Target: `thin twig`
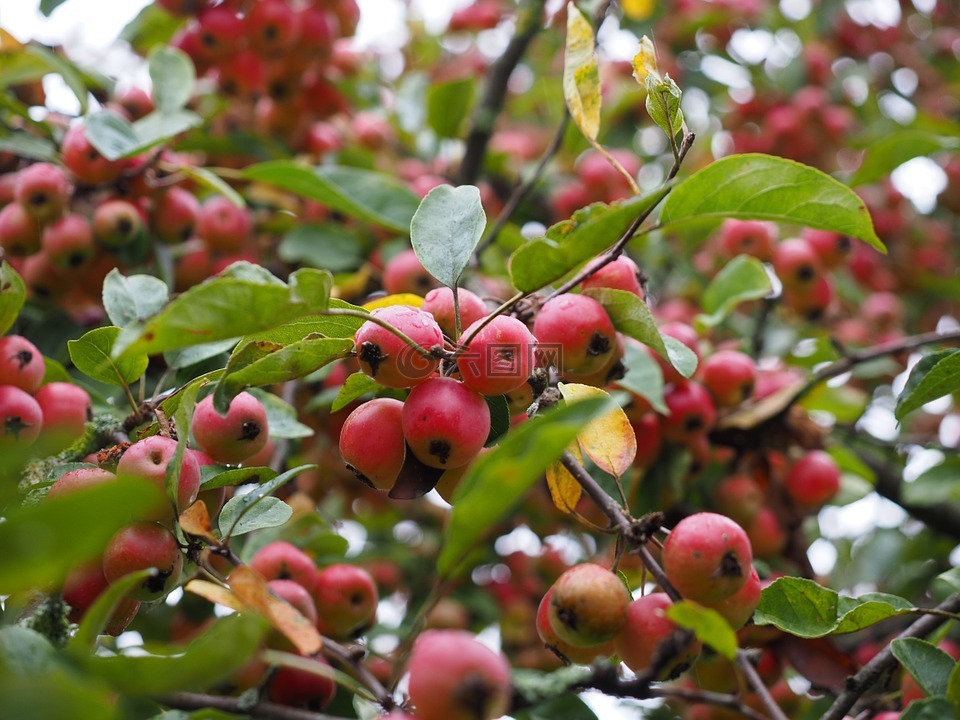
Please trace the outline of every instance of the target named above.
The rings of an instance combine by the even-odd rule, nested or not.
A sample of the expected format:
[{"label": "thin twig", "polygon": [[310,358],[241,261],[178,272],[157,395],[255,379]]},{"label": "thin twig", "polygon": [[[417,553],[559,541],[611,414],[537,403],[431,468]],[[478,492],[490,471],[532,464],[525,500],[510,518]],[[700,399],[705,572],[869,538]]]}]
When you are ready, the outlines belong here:
[{"label": "thin twig", "polygon": [[374,675],[367,666],[358,660],[349,648],[325,637],[322,652],[329,659],[334,660],[344,666],[353,677],[370,691],[384,709],[388,711],[394,706],[392,695]]},{"label": "thin twig", "polygon": [[698,690],[671,685],[671,686],[654,687],[650,689],[650,697],[673,698],[695,703],[708,704],[731,709],[736,711],[743,717],[752,720],[768,720],[766,716],[759,713],[743,703],[738,696],[702,690]]},{"label": "thin twig", "polygon": [[168,694],[157,699],[159,703],[170,708],[188,711],[206,709],[214,709],[242,716],[268,720],[339,720],[333,716],[300,709],[268,702],[259,702],[250,708],[239,698],[197,693],[179,692]]},{"label": "thin twig", "polygon": [[[879,652],[856,674],[847,678],[844,689],[820,720],[841,720],[854,706],[859,698],[886,673],[892,670],[898,663],[892,652],[892,644],[889,644]],[[941,615],[927,614],[917,620],[898,635],[896,639],[915,638],[925,637],[941,626],[946,621]],[[960,611],[960,593],[955,593],[938,605],[935,609],[942,612],[953,613]]]}]

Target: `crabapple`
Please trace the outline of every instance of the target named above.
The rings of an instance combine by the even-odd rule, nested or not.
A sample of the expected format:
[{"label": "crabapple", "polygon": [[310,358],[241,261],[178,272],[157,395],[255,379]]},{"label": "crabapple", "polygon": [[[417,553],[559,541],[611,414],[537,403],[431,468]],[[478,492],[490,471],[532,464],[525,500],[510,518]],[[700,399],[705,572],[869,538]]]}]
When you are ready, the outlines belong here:
[{"label": "crabapple", "polygon": [[271,592],[294,607],[314,625],[317,621],[317,612],[314,600],[309,591],[297,582],[286,579],[269,580],[267,584]]},{"label": "crabapple", "polygon": [[614,641],[610,640],[596,645],[582,646],[569,643],[563,640],[555,631],[549,620],[549,608],[554,587],[550,587],[542,598],[537,611],[536,620],[536,627],[539,636],[546,646],[559,653],[572,662],[580,664],[590,664],[597,658],[606,658],[611,656],[615,653]]},{"label": "crabapple", "polygon": [[68,214],[47,225],[44,229],[42,235],[42,249],[53,263],[66,269],[77,269],[89,262],[93,255],[95,247],[93,231],[89,221],[85,216],[77,214]]},{"label": "crabapple", "polygon": [[235,253],[242,250],[251,232],[251,220],[247,209],[234,205],[226,196],[215,196],[206,201],[201,207],[197,218],[196,233],[212,251],[224,253]]},{"label": "crabapple", "polygon": [[813,283],[809,286],[792,289],[788,288],[784,290],[784,302],[787,307],[808,321],[817,321],[823,317],[833,301],[835,294],[834,288],[830,279],[823,274],[815,278]]},{"label": "crabapple", "polygon": [[262,0],[252,6],[246,16],[246,36],[253,50],[262,56],[268,56],[277,54],[296,42],[299,28],[295,11],[285,0]]},{"label": "crabapple", "polygon": [[[425,296],[421,310],[431,314],[445,335],[451,338],[455,338],[455,317],[452,290],[446,286],[430,290]],[[482,299],[471,291],[461,288],[457,289],[459,309],[461,320],[461,328],[466,328],[486,317],[488,313],[486,306]]]},{"label": "crabapple", "polygon": [[315,563],[307,554],[292,544],[282,541],[274,541],[259,549],[250,560],[250,566],[268,580],[283,579],[293,580],[309,591],[313,590],[316,584],[317,570]]},{"label": "crabapple", "polygon": [[754,555],[759,558],[768,559],[775,558],[782,553],[788,542],[787,534],[775,512],[771,507],[763,506],[753,519],[745,527]]},{"label": "crabapple", "polygon": [[[627,611],[626,622],[615,640],[616,651],[622,661],[634,672],[639,674],[647,671],[658,658],[658,652],[680,628],[666,616],[666,612],[673,602],[665,592],[655,592],[643,596],[631,602]],[[699,656],[702,644],[693,638],[684,638],[684,645],[676,647],[669,646],[669,662],[658,666],[658,679],[667,679],[675,677],[687,669]]]},{"label": "crabapple", "polygon": [[224,7],[216,7],[202,11],[198,17],[199,24],[198,28],[200,44],[199,49],[205,59],[213,61],[224,58],[232,52],[235,47],[237,38],[244,37],[244,22],[235,12]]},{"label": "crabapple", "polygon": [[215,409],[213,395],[208,395],[197,404],[191,423],[191,430],[199,448],[217,462],[223,464],[237,464],[256,454],[264,447],[269,438],[268,424],[266,412],[261,402],[248,392],[241,392],[231,400],[227,413],[224,417]]},{"label": "crabapple", "polygon": [[34,398],[20,388],[8,385],[0,386],[0,441],[0,447],[9,450],[29,447],[36,441],[42,429],[43,417],[42,408]]},{"label": "crabapple", "polygon": [[628,590],[618,575],[595,563],[584,563],[568,569],[553,584],[548,613],[551,626],[559,638],[573,645],[582,646],[598,645],[613,639],[622,628],[627,618],[627,610],[631,599]]},{"label": "crabapple", "polygon": [[480,451],[485,443],[490,431],[490,410],[484,398],[453,378],[436,377],[417,385],[410,393],[404,404],[401,417],[404,436],[410,449],[421,462],[429,466],[444,469],[458,467],[467,463]]},{"label": "crabapple", "polygon": [[98,206],[94,212],[92,222],[95,239],[104,247],[110,249],[117,249],[128,246],[143,232],[143,218],[137,208],[131,203],[125,200],[115,199],[104,202]]},{"label": "crabapple", "polygon": [[[290,667],[280,667],[271,678],[266,693],[270,701],[279,704],[318,712],[322,710],[332,701],[336,688],[332,673],[329,676]],[[330,665],[320,654],[310,658],[316,663],[323,666]]]},{"label": "crabapple", "polygon": [[114,535],[108,543],[103,553],[103,572],[108,582],[113,582],[130,573],[149,568],[156,568],[158,572],[144,580],[132,593],[133,598],[143,601],[157,600],[167,594],[179,580],[183,566],[183,556],[176,539],[170,531],[157,523],[139,522],[123,528]]},{"label": "crabapple", "polygon": [[[79,623],[88,610],[107,587],[109,583],[103,572],[101,557],[70,569],[65,579],[61,591],[62,598],[70,607],[67,617],[70,622]],[[126,629],[138,613],[141,603],[131,598],[124,598],[118,604],[103,629],[104,633],[113,636],[118,636]]]},{"label": "crabapple", "polygon": [[401,422],[403,402],[390,398],[376,398],[362,404],[350,413],[340,431],[339,446],[343,461],[361,480],[380,490],[389,490],[397,479],[405,458],[406,448]]},{"label": "crabapple", "polygon": [[34,344],[22,336],[16,335],[9,335],[0,338],[0,385],[11,385],[19,388],[28,393],[35,393],[41,386],[45,372],[45,362],[43,356]]},{"label": "crabapple", "polygon": [[[117,466],[117,478],[134,477],[149,481],[162,490],[166,491],[168,466],[175,456],[177,448],[177,441],[159,435],[147,437],[133,444],[122,455]],[[200,468],[195,457],[189,453],[184,453],[180,469],[177,487],[176,513],[184,512],[196,499],[200,484]],[[162,521],[167,520],[174,514],[169,502],[164,501],[151,511],[147,519]]]},{"label": "crabapple", "polygon": [[[434,373],[439,363],[439,359],[427,358],[416,352],[403,340],[374,322],[368,320],[359,328],[354,337],[358,360],[362,371],[382,385],[395,388],[407,388],[424,381]],[[414,307],[403,305],[395,305],[373,310],[371,315],[399,330],[423,348],[429,350],[435,346],[443,346],[442,330],[430,314]]]},{"label": "crabapple", "polygon": [[[582,281],[580,286],[584,289],[595,288],[609,288],[627,291],[643,299],[645,295],[640,280],[640,269],[632,259],[625,255],[620,255],[619,257],[596,270],[587,278]],[[598,264],[599,258],[586,265],[588,269]]]},{"label": "crabapple", "polygon": [[199,202],[192,193],[182,188],[174,186],[170,188],[156,199],[151,217],[151,227],[155,235],[164,243],[172,244],[188,240],[192,235],[198,219],[200,208]]},{"label": "crabapple", "polygon": [[763,505],[764,495],[762,488],[751,476],[743,474],[734,474],[723,479],[715,488],[712,496],[714,508],[718,511],[732,519],[745,528],[756,516]]},{"label": "crabapple", "polygon": [[8,257],[25,257],[33,254],[40,250],[41,244],[41,232],[39,222],[20,204],[14,202],[0,209],[0,246]]},{"label": "crabapple", "polygon": [[504,714],[509,707],[511,692],[510,666],[504,658],[476,640],[469,632],[454,630],[428,630],[418,637],[409,658],[409,694],[417,717],[423,720],[491,720]]},{"label": "crabapple", "polygon": [[853,240],[848,236],[829,231],[810,228],[805,228],[801,233],[801,237],[810,245],[817,255],[823,267],[827,269],[833,269],[843,264],[852,252],[854,248]]},{"label": "crabapple", "polygon": [[776,232],[776,226],[768,222],[752,220],[742,220],[731,218],[724,220],[720,228],[719,248],[725,258],[729,259],[742,254],[749,255],[763,261],[770,261],[773,255]]},{"label": "crabapple", "polygon": [[841,473],[836,461],[826,452],[818,450],[808,452],[792,465],[785,478],[786,490],[795,503],[801,507],[810,509],[819,508],[835,496],[839,490]]},{"label": "crabapple", "polygon": [[712,602],[702,602],[701,604],[718,612],[735,631],[744,626],[749,619],[760,602],[762,586],[756,569],[752,565],[746,582],[742,588],[723,600]]},{"label": "crabapple", "polygon": [[737,592],[747,581],[752,560],[752,551],[747,534],[742,527],[726,516],[709,512],[701,512],[686,517],[677,524],[667,538],[662,551],[662,563],[666,576],[683,597],[700,602],[717,602]]},{"label": "crabapple", "polygon": [[423,295],[437,285],[437,281],[429,274],[418,259],[414,250],[406,249],[395,255],[387,261],[383,269],[382,284],[388,294],[409,293]]},{"label": "crabapple", "polygon": [[756,362],[749,356],[736,350],[720,350],[706,359],[700,367],[700,380],[713,397],[719,407],[735,407],[751,397],[756,381]]},{"label": "crabapple", "polygon": [[464,352],[457,362],[464,385],[478,393],[489,396],[500,395],[513,391],[525,384],[532,371],[537,340],[520,320],[506,315],[498,315],[481,328],[482,319],[465,329],[464,336],[471,338],[463,348]]},{"label": "crabapple", "polygon": [[338,640],[352,639],[373,625],[375,621],[379,597],[374,579],[365,569],[349,564],[335,564],[319,570],[313,590],[313,596],[317,612],[317,629],[323,634]]},{"label": "crabapple", "polygon": [[562,365],[558,369],[579,374],[590,374],[603,368],[616,348],[616,332],[608,314],[601,304],[592,298],[568,293],[549,300],[542,306],[534,322],[533,333],[541,346],[558,346],[560,355],[557,361]]},{"label": "crabapple", "polygon": [[88,140],[83,124],[74,124],[67,130],[61,145],[61,150],[64,164],[80,182],[90,185],[94,185],[113,182],[120,176],[124,166],[121,162],[108,160]]},{"label": "crabapple", "polygon": [[18,173],[14,192],[16,201],[32,216],[41,223],[49,222],[60,216],[68,205],[72,190],[70,182],[62,169],[49,163],[36,163],[25,168]]},{"label": "crabapple", "polygon": [[116,476],[110,471],[97,467],[85,467],[69,471],[60,476],[49,489],[47,497],[52,498],[70,493],[88,487],[115,480]]},{"label": "crabapple", "polygon": [[716,419],[716,411],[709,393],[700,383],[693,381],[685,381],[677,384],[665,394],[663,398],[670,414],[661,418],[661,427],[665,438],[673,442],[682,443],[703,435],[712,427]]},{"label": "crabapple", "polygon": [[810,287],[822,273],[822,269],[819,257],[814,249],[805,239],[793,238],[780,242],[774,250],[772,263],[777,274],[785,289],[795,290],[799,288]]}]

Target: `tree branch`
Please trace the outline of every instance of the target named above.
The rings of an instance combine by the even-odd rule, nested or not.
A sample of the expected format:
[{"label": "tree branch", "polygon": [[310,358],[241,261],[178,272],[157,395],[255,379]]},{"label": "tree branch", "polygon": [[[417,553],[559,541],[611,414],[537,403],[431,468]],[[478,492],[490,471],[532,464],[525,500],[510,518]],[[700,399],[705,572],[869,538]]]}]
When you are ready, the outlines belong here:
[{"label": "tree branch", "polygon": [[503,108],[509,80],[533,39],[542,28],[541,17],[546,0],[532,0],[518,10],[517,30],[504,52],[490,67],[487,73],[485,91],[472,116],[471,129],[466,142],[466,150],[460,167],[459,184],[474,184],[480,174],[489,141],[492,135],[496,120]]},{"label": "tree branch", "polygon": [[[892,652],[890,643],[876,655],[855,675],[847,678],[845,690],[839,694],[833,704],[820,720],[841,720],[854,706],[859,698],[882,676],[896,666],[897,661]],[[905,630],[898,635],[896,639],[925,637],[942,625],[947,620],[940,615],[928,614],[915,621]],[[960,593],[952,595],[935,608],[939,611],[953,613],[960,611]]]},{"label": "tree branch", "polygon": [[251,707],[239,698],[197,693],[179,692],[157,698],[159,703],[169,708],[190,711],[210,708],[247,717],[269,720],[339,720],[333,716],[267,702],[259,702]]}]

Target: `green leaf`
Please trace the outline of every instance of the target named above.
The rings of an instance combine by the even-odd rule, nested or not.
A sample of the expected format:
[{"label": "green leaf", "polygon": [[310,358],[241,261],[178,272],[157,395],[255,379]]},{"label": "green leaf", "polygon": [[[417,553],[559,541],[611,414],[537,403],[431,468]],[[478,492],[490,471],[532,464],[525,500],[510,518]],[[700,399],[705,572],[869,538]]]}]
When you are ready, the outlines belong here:
[{"label": "green leaf", "polygon": [[482,236],[486,222],[478,188],[471,185],[458,186],[441,185],[432,189],[421,202],[411,221],[410,230],[412,246],[418,258],[426,270],[439,281],[450,288],[456,287],[462,272],[467,266],[474,251]]},{"label": "green leaf", "polygon": [[[264,331],[321,309],[326,300],[322,284],[333,281],[328,274],[309,269],[301,269],[292,274],[288,286],[258,266],[240,262],[233,265],[222,274],[193,287],[176,297],[162,310],[144,323],[124,328],[114,350],[115,356],[142,354],[152,355],[201,343],[207,343]],[[307,279],[308,272],[324,276],[305,283],[296,282]]]},{"label": "green leaf", "polygon": [[196,408],[197,397],[204,384],[197,381],[188,385],[182,392],[180,402],[173,414],[174,427],[184,429],[178,433],[176,449],[173,456],[168,463],[165,473],[165,487],[168,500],[173,507],[179,507],[179,486],[181,471],[190,433],[188,429],[191,428],[193,416]]},{"label": "green leaf", "polygon": [[119,480],[83,489],[8,513],[5,522],[0,523],[0,542],[7,550],[0,559],[0,594],[6,595],[32,588],[57,586],[72,568],[99,555],[115,532],[155,506],[159,499],[157,487],[143,481]]},{"label": "green leaf", "polygon": [[693,220],[730,218],[764,220],[795,224],[836,232],[862,240],[881,252],[887,251],[876,234],[869,212],[861,199],[849,188],[819,170],[788,159],[759,154],[732,155],[714,162],[691,176],[675,187],[662,208],[659,222],[663,228]]},{"label": "green leaf", "polygon": [[455,138],[459,136],[462,126],[474,103],[477,84],[473,77],[464,79],[429,85],[426,93],[427,113],[427,121],[429,126],[440,138]]},{"label": "green leaf", "polygon": [[918,610],[910,602],[897,596],[880,593],[869,593],[856,598],[841,596],[835,591],[821,586],[811,580],[790,577],[778,579],[762,591],[761,600],[753,618],[756,625],[772,625],[785,632],[804,638],[814,638],[834,634],[854,632],[891,617],[914,613]]},{"label": "green leaf", "polygon": [[956,664],[951,656],[930,642],[916,638],[904,638],[891,641],[891,652],[916,681],[922,691],[928,696],[946,695],[951,674]]},{"label": "green leaf", "polygon": [[807,411],[816,411],[825,412],[833,415],[837,422],[851,424],[855,423],[862,415],[870,402],[870,394],[859,388],[849,385],[831,386],[825,383],[821,383],[800,399],[798,404]]},{"label": "green leaf", "polygon": [[355,400],[371,392],[377,391],[383,387],[378,383],[367,375],[361,372],[357,372],[350,375],[341,387],[330,409],[332,413],[342,409]]},{"label": "green leaf", "polygon": [[732,661],[736,656],[738,645],[736,634],[725,619],[715,610],[701,606],[693,602],[684,600],[673,604],[666,610],[666,616],[681,628],[691,630],[700,641],[714,649],[718,654]]},{"label": "green leaf", "polygon": [[45,17],[49,17],[52,13],[55,10],[67,0],[41,0],[40,5],[40,11]]},{"label": "green leaf", "polygon": [[177,110],[166,113],[152,112],[133,123],[133,128],[139,143],[139,147],[127,151],[126,156],[136,155],[156,145],[164,144],[179,134],[203,124],[203,118],[190,110]]},{"label": "green leaf", "polygon": [[[293,320],[265,331],[247,335],[240,341],[243,343],[262,340],[271,341],[286,345],[303,339],[312,334],[320,334],[330,338],[352,338],[365,321],[363,318],[348,316],[326,316],[308,315]],[[367,313],[365,309],[359,307],[333,297],[330,301],[330,310],[345,309]]]},{"label": "green leaf", "polygon": [[155,4],[148,4],[121,31],[118,39],[129,43],[138,54],[145,55],[151,50],[159,45],[165,45],[171,40],[178,29],[186,22],[186,18],[182,18],[171,15]]},{"label": "green leaf", "polygon": [[931,697],[912,701],[909,705],[899,716],[899,720],[943,720],[956,717],[957,708],[944,697]]},{"label": "green leaf", "polygon": [[230,537],[234,537],[265,528],[278,527],[287,523],[293,515],[292,507],[279,498],[271,496],[261,500],[240,518],[236,516],[237,510],[231,504],[236,498],[232,498],[221,511],[218,521],[222,529],[227,527]]},{"label": "green leaf", "polygon": [[587,290],[583,294],[593,298],[603,305],[617,330],[649,346],[665,359],[686,378],[691,377],[697,368],[697,355],[675,338],[661,334],[646,302],[631,292],[606,288],[592,288]]},{"label": "green leaf", "polygon": [[172,369],[182,369],[216,357],[232,350],[238,343],[237,337],[209,343],[203,343],[185,348],[164,353],[164,359],[168,367]]},{"label": "green leaf", "polygon": [[51,141],[22,131],[16,131],[7,136],[0,137],[0,151],[8,152],[23,158],[47,162],[54,162],[57,157],[57,148]]},{"label": "green leaf", "polygon": [[111,354],[121,331],[119,327],[107,326],[90,331],[77,340],[68,341],[67,346],[71,360],[78,370],[97,381],[116,386],[128,385],[141,377],[148,367],[149,360],[146,354],[135,354],[129,353],[115,360]]},{"label": "green leaf", "polygon": [[29,677],[48,669],[56,660],[56,650],[47,638],[35,630],[16,625],[0,628],[0,671],[0,675],[15,674]]},{"label": "green leaf", "polygon": [[311,335],[301,341],[284,346],[271,345],[265,354],[247,364],[233,363],[234,357],[242,357],[243,347],[232,356],[218,384],[214,399],[215,408],[220,412],[226,413],[233,398],[248,387],[271,385],[302,377],[336,360],[344,357],[352,351],[354,344],[352,339],[328,338],[317,335]]},{"label": "green leaf", "polygon": [[202,472],[201,490],[206,490],[252,483],[262,484],[277,477],[278,473],[267,467],[247,467],[224,470],[214,467],[208,466],[200,469],[204,471],[208,469],[212,471],[209,476]]},{"label": "green leaf", "polygon": [[[219,521],[220,530],[225,539],[241,533],[237,531],[247,532],[257,528],[248,526],[256,523],[257,517],[271,512],[269,519],[275,519],[285,512],[273,502],[265,502],[272,493],[301,473],[310,470],[316,469],[317,465],[303,465],[286,471],[249,492],[235,496],[228,501],[220,512]],[[282,521],[268,525],[259,525],[256,527],[271,527],[285,523],[291,515],[287,515]],[[259,512],[252,511],[263,502],[266,509]],[[271,499],[282,503],[278,498]],[[292,509],[286,506],[291,513]],[[248,520],[247,515],[251,516]]]},{"label": "green leaf", "polygon": [[711,281],[702,294],[701,303],[704,313],[697,316],[696,323],[701,326],[711,328],[716,326],[725,320],[737,305],[744,302],[760,299],[770,294],[772,288],[770,280],[761,261],[751,256],[739,255],[726,264]]},{"label": "green leaf", "polygon": [[106,276],[103,283],[102,294],[104,309],[112,323],[120,328],[143,323],[160,311],[169,299],[169,290],[162,280],[150,275],[134,275],[127,277],[123,276],[118,269],[114,268]]},{"label": "green leaf", "polygon": [[[32,720],[60,720],[65,717],[74,720],[121,720],[123,716],[117,706],[116,694],[90,678],[62,668],[52,667],[28,676],[0,672],[0,718],[28,718]],[[12,631],[18,628],[5,628]]]},{"label": "green leaf", "polygon": [[84,122],[86,136],[92,145],[108,160],[116,160],[136,155],[156,145],[165,143],[176,135],[202,123],[202,117],[190,111],[182,110],[167,114],[153,112],[132,124],[109,110],[95,112],[86,116]]},{"label": "green leaf", "polygon": [[575,212],[571,218],[551,226],[544,237],[534,239],[521,246],[510,257],[509,270],[512,283],[520,291],[533,292],[557,280],[616,243],[636,218],[656,205],[666,196],[668,189],[663,187],[643,196],[637,196],[608,204],[594,203]]},{"label": "green leaf", "polygon": [[261,402],[267,414],[270,436],[275,439],[292,439],[309,437],[315,434],[313,429],[297,420],[297,410],[276,395],[257,388],[250,388],[249,392]]},{"label": "green leaf", "polygon": [[339,224],[333,223],[298,225],[286,233],[277,250],[280,259],[289,263],[304,263],[311,266],[328,270],[335,273],[356,270],[363,262],[363,253],[359,239],[355,233]]},{"label": "green leaf", "polygon": [[960,707],[960,663],[954,665],[954,668],[952,669],[948,680],[946,692],[947,697],[955,707]]},{"label": "green leaf", "polygon": [[410,221],[417,208],[418,199],[405,183],[390,175],[350,167],[328,166],[313,168],[291,161],[272,161],[247,167],[243,172],[244,177],[251,180],[269,183],[324,204],[335,211],[403,233],[409,232]]},{"label": "green leaf", "polygon": [[497,396],[483,396],[486,402],[490,411],[491,419],[491,428],[484,446],[489,447],[498,442],[500,438],[510,430],[510,416],[509,407],[505,396],[499,395]]},{"label": "green leaf", "polygon": [[940,150],[957,150],[958,144],[955,139],[944,137],[925,130],[913,129],[904,129],[887,134],[867,147],[861,164],[850,180],[850,185],[856,186],[875,182],[885,177],[902,164],[916,157],[928,156]]},{"label": "green leaf", "polygon": [[187,54],[175,47],[166,46],[157,49],[150,54],[148,66],[153,88],[153,99],[157,111],[163,114],[169,114],[180,110],[185,107],[192,95],[196,76],[192,61]]},{"label": "green leaf", "polygon": [[191,166],[182,166],[177,171],[190,178],[199,184],[211,190],[215,193],[225,196],[231,203],[240,208],[246,207],[246,203],[242,195],[231,186],[222,178],[207,168]]},{"label": "green leaf", "polygon": [[68,650],[83,654],[91,653],[95,650],[98,637],[102,634],[110,619],[120,602],[125,599],[128,593],[157,571],[153,568],[150,568],[131,573],[111,582],[101,593],[90,607],[85,612],[76,633],[68,642]]},{"label": "green leaf", "polygon": [[4,260],[0,266],[0,334],[5,334],[14,324],[24,304],[26,295],[25,286],[20,275]]},{"label": "green leaf", "polygon": [[645,85],[647,92],[645,106],[649,115],[672,141],[682,129],[684,121],[683,113],[680,106],[682,93],[675,81],[667,74],[661,78],[652,73],[645,78]]},{"label": "green leaf", "polygon": [[902,392],[898,398],[895,414],[896,419],[900,421],[908,414],[929,402],[954,392],[960,389],[960,350],[945,350],[927,354],[913,367]]},{"label": "green leaf", "polygon": [[565,47],[563,78],[563,89],[565,102],[572,118],[585,137],[595,141],[599,132],[602,99],[595,39],[592,25],[572,1],[567,4],[567,33]]},{"label": "green leaf", "polygon": [[118,655],[110,657],[91,656],[83,664],[91,674],[107,681],[124,694],[134,696],[156,696],[172,692],[199,691],[207,689],[229,676],[256,654],[267,631],[266,623],[258,616],[237,614],[229,617],[218,619],[207,631],[191,642],[185,649],[181,646],[171,646],[164,655]]},{"label": "green leaf", "polygon": [[901,500],[905,503],[912,506],[927,507],[950,503],[960,502],[960,458],[953,456],[948,456],[940,463],[928,469],[922,473],[911,482],[906,482],[901,485]]},{"label": "green leaf", "polygon": [[76,97],[80,106],[80,114],[86,114],[88,107],[88,90],[82,75],[75,65],[65,57],[37,44],[31,44],[26,47],[24,52],[39,58],[44,61],[51,70],[60,75],[67,86]]},{"label": "green leaf", "polygon": [[453,510],[444,534],[444,540],[438,563],[438,572],[445,577],[452,576],[467,553],[513,506],[542,475],[550,464],[557,460],[587,422],[611,408],[608,400],[596,399],[568,405],[531,419],[506,435],[498,447],[473,462],[456,490]]},{"label": "green leaf", "polygon": [[664,391],[663,372],[660,366],[652,356],[644,350],[631,343],[625,343],[623,361],[625,368],[625,376],[616,382],[616,385],[645,399],[657,413],[668,415],[669,411],[664,400]]}]

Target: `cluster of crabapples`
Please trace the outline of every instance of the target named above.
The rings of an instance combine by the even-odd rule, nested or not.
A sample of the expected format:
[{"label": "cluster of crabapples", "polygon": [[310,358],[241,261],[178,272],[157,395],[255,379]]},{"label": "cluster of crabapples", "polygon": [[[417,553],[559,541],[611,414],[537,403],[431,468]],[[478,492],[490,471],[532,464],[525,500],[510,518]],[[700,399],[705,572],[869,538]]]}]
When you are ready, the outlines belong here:
[{"label": "cluster of crabapples", "polygon": [[0,446],[8,453],[25,455],[35,450],[45,454],[59,452],[83,434],[86,423],[91,419],[91,401],[89,395],[81,388],[68,382],[44,382],[46,365],[43,355],[28,339],[18,335],[0,337],[0,430]]},{"label": "cluster of crabapples", "polygon": [[[696,661],[702,646],[689,635],[683,635],[666,613],[674,601],[664,588],[634,598],[619,575],[597,564],[584,563],[567,569],[544,594],[537,613],[536,626],[541,639],[551,649],[573,663],[589,663],[597,658],[617,655],[635,674],[650,673],[657,679],[673,678]],[[716,611],[736,630],[748,622],[760,600],[761,582],[752,564],[752,549],[745,531],[727,516],[701,511],[678,522],[662,546],[663,570],[671,587],[680,597]]]},{"label": "cluster of crabapples", "polygon": [[178,441],[160,434],[146,437],[116,452],[106,451],[86,457],[86,466],[70,470],[58,478],[48,491],[47,498],[51,500],[87,487],[127,479],[137,479],[152,484],[158,491],[155,504],[133,523],[119,530],[106,545],[100,557],[70,571],[62,588],[63,599],[70,607],[69,619],[77,623],[109,584],[131,573],[154,569],[119,605],[105,631],[116,636],[132,622],[142,603],[162,599],[179,583],[184,563],[183,549],[172,531],[176,518],[198,500],[205,502],[210,517],[215,517],[226,499],[226,488],[201,490],[201,466],[230,465],[253,461],[267,446],[269,438],[266,413],[261,403],[249,393],[242,393],[233,399],[225,416],[219,415],[213,407],[211,395],[198,403],[190,429],[197,447],[184,449],[175,483],[175,502],[167,499],[168,472],[177,455]]}]

